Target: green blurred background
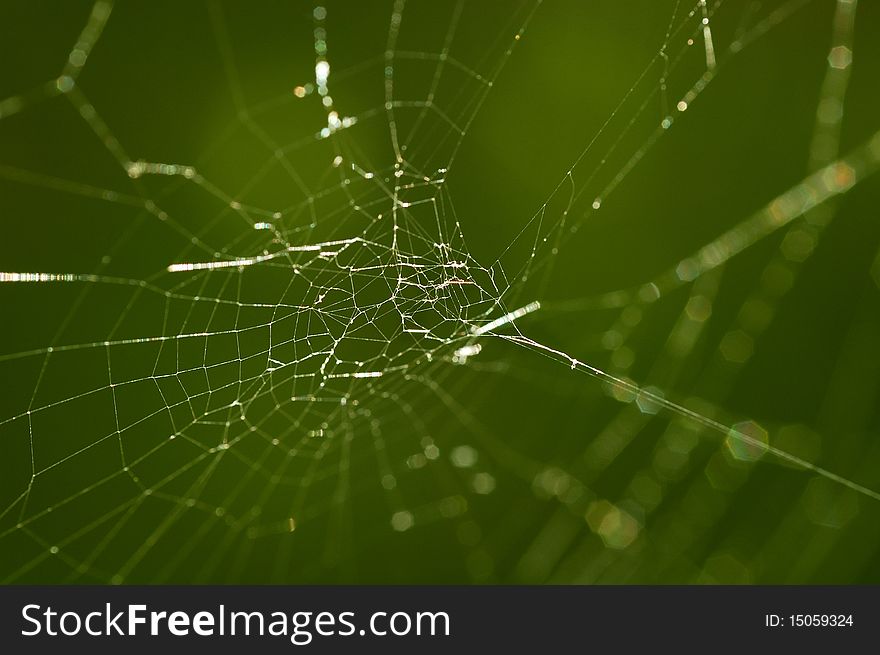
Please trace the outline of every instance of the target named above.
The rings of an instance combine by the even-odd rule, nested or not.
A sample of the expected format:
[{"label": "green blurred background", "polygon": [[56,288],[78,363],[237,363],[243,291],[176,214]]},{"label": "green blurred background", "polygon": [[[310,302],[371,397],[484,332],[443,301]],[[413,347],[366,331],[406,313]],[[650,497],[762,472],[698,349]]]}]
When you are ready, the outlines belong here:
[{"label": "green blurred background", "polygon": [[[879,129],[880,5],[868,2],[720,2],[588,0],[529,2],[326,2],[318,20],[311,2],[117,2],[99,37],[88,32],[92,2],[3,2],[0,26],[0,271],[96,275],[71,281],[1,283],[0,580],[7,582],[880,583],[880,500],[716,431],[501,338],[479,338],[482,351],[461,363],[469,322],[540,301],[541,309],[515,322],[522,334],[861,485],[880,491],[880,266],[876,146],[849,191],[771,231],[736,257],[653,301],[643,288],[830,162],[862,146]],[[451,261],[469,255],[475,281],[503,292],[503,308],[468,290],[444,291],[442,309],[424,310],[425,282],[406,298],[449,342],[400,335],[400,315],[351,314],[356,304],[389,307],[393,171],[392,115],[402,152],[406,200],[437,199],[401,212],[405,238],[395,251],[438,262],[432,240],[452,245]],[[308,264],[306,255],[208,272],[167,273],[168,264],[256,256],[292,245],[363,235],[385,246],[370,253],[387,268],[355,277],[339,270],[368,261],[364,252]],[[368,340],[345,341],[336,372],[348,375],[353,361],[374,361],[386,374],[378,379],[321,378],[314,360],[272,371],[266,353],[285,364],[326,348],[342,328],[296,306],[322,303],[317,284]],[[315,81],[315,28],[325,30],[333,108],[358,122],[323,139],[328,115],[316,91],[298,99],[293,89]],[[193,167],[194,175],[128,175],[125,164],[142,161]],[[702,16],[708,17],[718,63],[708,67]],[[64,69],[76,48],[88,55],[83,66]],[[388,80],[393,80],[393,114],[385,109]],[[73,69],[73,89],[55,80]],[[696,88],[686,112],[674,107]],[[376,174],[365,180],[349,163]],[[279,230],[253,230],[263,220]]]}]

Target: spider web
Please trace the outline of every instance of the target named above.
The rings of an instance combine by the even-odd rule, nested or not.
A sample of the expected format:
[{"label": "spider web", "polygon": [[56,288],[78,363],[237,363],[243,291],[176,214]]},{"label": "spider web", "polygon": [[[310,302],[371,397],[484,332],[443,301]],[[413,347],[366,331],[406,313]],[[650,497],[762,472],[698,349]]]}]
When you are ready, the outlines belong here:
[{"label": "spider web", "polygon": [[[830,38],[811,124],[806,174],[789,184],[777,181],[768,201],[729,224],[713,223],[700,244],[616,290],[559,293],[582,229],[605,214],[650,157],[699,113],[703,95],[761,44],[822,3],[798,1],[742,7],[729,2],[669,2],[649,21],[657,40],[602,120],[589,123],[563,171],[541,190],[541,202],[498,221],[460,210],[475,175],[456,173],[461,154],[487,125],[486,106],[549,6],[533,2],[481,6],[398,1],[359,9],[342,3],[298,10],[292,24],[261,17],[270,45],[255,51],[251,25],[227,5],[166,9],[188,29],[201,24],[211,44],[197,59],[172,53],[152,67],[202,65],[214,78],[155,94],[133,119],[113,90],[112,60],[141,46],[133,10],[101,0],[90,7],[80,35],[64,45],[60,75],[0,102],[0,130],[61,130],[47,151],[14,141],[0,168],[7,211],[47,227],[15,234],[0,280],[10,329],[0,361],[5,377],[0,532],[4,581],[138,581],[465,580],[558,581],[812,579],[827,555],[857,534],[875,549],[880,536],[863,525],[877,514],[877,447],[860,450],[858,466],[819,457],[827,441],[798,420],[783,424],[725,407],[843,202],[880,167],[880,131],[841,147],[857,25],[855,0],[830,1],[820,8]],[[530,426],[501,380],[514,381],[540,402],[536,386],[577,404],[587,436],[548,409],[531,438],[512,438],[506,412]],[[205,89],[222,89],[233,113],[223,126],[207,125],[208,147],[190,135],[199,127],[162,123],[161,117],[199,116]],[[758,548],[739,545],[765,492],[783,488],[772,530],[763,526]],[[820,535],[811,556],[786,565],[777,556],[806,535]],[[871,416],[873,381],[864,379],[864,392],[848,402]],[[268,67],[271,93],[255,97],[252,81]],[[869,270],[861,270],[866,305],[877,301]],[[840,392],[851,395],[861,383],[844,369]],[[731,299],[725,283],[738,276],[750,282]],[[573,63],[569,79],[590,80],[591,68]],[[346,51],[344,38],[364,35],[366,45]],[[730,522],[740,525],[732,544],[721,537]],[[871,560],[866,550],[856,550],[854,567]]]}]

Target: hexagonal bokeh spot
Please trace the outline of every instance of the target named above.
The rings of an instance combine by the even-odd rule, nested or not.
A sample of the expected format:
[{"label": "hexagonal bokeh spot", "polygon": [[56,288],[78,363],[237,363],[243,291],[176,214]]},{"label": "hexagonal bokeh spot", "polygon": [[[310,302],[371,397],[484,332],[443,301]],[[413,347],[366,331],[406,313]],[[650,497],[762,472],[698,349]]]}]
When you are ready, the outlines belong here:
[{"label": "hexagonal bokeh spot", "polygon": [[591,502],[587,510],[585,518],[592,531],[601,537],[606,547],[619,550],[626,548],[637,538],[641,528],[640,522],[627,511],[605,500]]},{"label": "hexagonal bokeh spot", "polygon": [[665,398],[662,390],[656,387],[650,386],[641,389],[636,398],[636,403],[639,409],[642,413],[652,415],[658,413],[661,408]]},{"label": "hexagonal bokeh spot", "polygon": [[769,434],[757,423],[751,420],[738,423],[732,426],[728,433],[725,444],[731,456],[739,461],[750,462],[756,461],[765,455],[769,447]]}]

